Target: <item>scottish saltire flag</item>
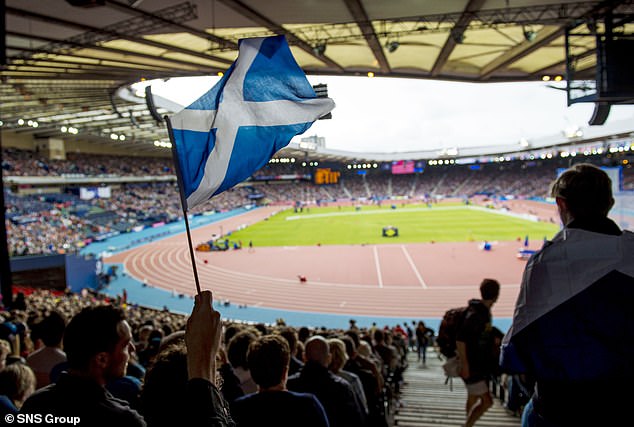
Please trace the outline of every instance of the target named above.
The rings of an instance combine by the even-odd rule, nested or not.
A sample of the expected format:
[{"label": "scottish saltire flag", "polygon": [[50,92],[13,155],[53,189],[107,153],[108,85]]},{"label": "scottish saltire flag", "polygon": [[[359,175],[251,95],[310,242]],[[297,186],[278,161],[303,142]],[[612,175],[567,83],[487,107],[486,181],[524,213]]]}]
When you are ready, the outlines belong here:
[{"label": "scottish saltire flag", "polygon": [[[608,235],[575,228],[565,228],[530,259],[525,269],[512,323],[502,342],[501,365],[506,372],[525,373],[530,365],[540,379],[566,378],[571,381],[592,378],[605,378],[606,372],[631,364],[634,347],[631,342],[632,326],[632,284],[634,280],[634,233],[625,230],[621,235]],[[620,334],[628,336],[621,340]],[[625,373],[620,371],[619,377]]]},{"label": "scottish saltire flag", "polygon": [[239,56],[222,78],[211,90],[180,112],[170,117],[173,139],[177,153],[182,185],[187,209],[191,209],[249,177],[252,173],[265,165],[276,152],[287,145],[293,137],[306,131],[315,120],[334,109],[334,102],[328,98],[317,98],[304,73],[295,61],[284,36],[276,37],[245,39],[239,41]]},{"label": "scottish saltire flag", "polygon": [[634,233],[627,231],[618,236],[602,234],[575,228],[564,228],[541,250],[534,255],[528,262],[523,275],[521,287],[516,304],[512,325],[505,338],[505,342],[533,322],[585,290],[612,271],[617,271],[634,278]]},{"label": "scottish saltire flag", "polygon": [[626,230],[619,236],[597,233],[576,228],[564,228],[540,251],[531,258],[526,266],[513,317],[513,323],[505,339],[509,339],[537,319],[579,294],[612,271],[617,271],[634,278],[634,234]]}]

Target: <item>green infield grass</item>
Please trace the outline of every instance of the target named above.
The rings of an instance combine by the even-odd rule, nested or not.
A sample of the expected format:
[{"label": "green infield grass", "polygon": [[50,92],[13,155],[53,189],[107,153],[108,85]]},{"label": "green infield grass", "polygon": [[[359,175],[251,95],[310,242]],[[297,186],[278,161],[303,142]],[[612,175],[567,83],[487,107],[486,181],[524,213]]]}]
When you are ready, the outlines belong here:
[{"label": "green infield grass", "polygon": [[[333,207],[311,208],[301,213],[295,213],[292,208],[279,213],[263,221],[231,234],[228,238],[232,241],[241,241],[245,247],[251,240],[255,246],[286,246],[352,244],[376,244],[432,242],[497,241],[523,239],[528,235],[530,240],[541,240],[545,237],[551,239],[558,229],[558,225],[542,222],[537,222],[502,214],[484,208],[473,208],[462,205],[445,205],[429,207],[422,205],[399,206],[394,210],[390,206],[376,207],[363,206],[359,211],[352,207]],[[382,237],[382,228],[390,225],[398,228],[398,237]]]}]

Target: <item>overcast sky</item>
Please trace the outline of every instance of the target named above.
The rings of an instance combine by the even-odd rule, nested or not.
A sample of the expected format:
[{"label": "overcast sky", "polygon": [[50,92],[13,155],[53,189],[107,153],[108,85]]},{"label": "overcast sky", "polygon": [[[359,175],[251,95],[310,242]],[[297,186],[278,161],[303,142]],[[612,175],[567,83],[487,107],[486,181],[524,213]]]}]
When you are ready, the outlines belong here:
[{"label": "overcast sky", "polygon": [[[316,135],[326,137],[326,148],[362,152],[392,152],[516,143],[522,138],[530,139],[558,134],[566,128],[577,126],[584,128],[592,115],[593,104],[584,103],[567,107],[565,91],[550,88],[543,82],[526,83],[478,84],[390,78],[307,76],[312,84],[327,83],[330,96],[337,105],[333,112],[333,119],[317,121],[304,135]],[[166,83],[153,84],[153,93],[187,106],[210,88],[219,79],[203,77],[199,78],[173,79]],[[608,122],[630,119],[634,122],[634,106],[613,106]]]}]

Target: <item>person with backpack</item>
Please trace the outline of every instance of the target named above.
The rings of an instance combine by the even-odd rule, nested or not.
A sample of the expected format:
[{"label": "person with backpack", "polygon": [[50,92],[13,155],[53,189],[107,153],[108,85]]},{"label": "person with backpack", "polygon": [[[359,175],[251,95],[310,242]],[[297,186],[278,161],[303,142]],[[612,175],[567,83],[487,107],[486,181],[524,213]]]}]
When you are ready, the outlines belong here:
[{"label": "person with backpack", "polygon": [[[439,351],[446,360],[450,360],[456,358],[456,337],[457,331],[461,326],[464,320],[468,306],[453,308],[446,311],[442,319],[436,339],[436,343]],[[457,371],[455,375],[447,373],[450,376],[459,376]]]},{"label": "person with backpack", "polygon": [[464,317],[456,332],[456,351],[460,364],[460,376],[466,385],[467,393],[465,427],[470,427],[494,404],[489,388],[488,382],[496,364],[492,362],[492,358],[495,353],[494,348],[494,329],[492,325],[491,307],[498,299],[500,288],[499,281],[492,279],[484,279],[480,286],[481,299],[474,299],[470,300],[467,308],[464,312]]}]

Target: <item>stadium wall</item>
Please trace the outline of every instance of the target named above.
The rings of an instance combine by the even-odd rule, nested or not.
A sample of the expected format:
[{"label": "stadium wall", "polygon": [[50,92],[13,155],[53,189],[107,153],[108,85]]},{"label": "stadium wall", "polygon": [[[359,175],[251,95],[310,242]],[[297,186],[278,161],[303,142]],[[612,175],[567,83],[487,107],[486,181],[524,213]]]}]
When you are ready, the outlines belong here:
[{"label": "stadium wall", "polygon": [[14,257],[10,259],[11,270],[15,284],[19,286],[38,288],[63,290],[67,288],[74,292],[78,292],[85,288],[95,289],[98,285],[97,276],[97,260],[93,257],[87,257],[70,254],[61,254],[57,255],[45,255]]},{"label": "stadium wall", "polygon": [[18,134],[13,132],[3,131],[2,134],[2,148],[15,148],[27,150],[35,150],[37,144],[35,140],[31,135],[25,134]]},{"label": "stadium wall", "polygon": [[98,286],[97,271],[97,260],[93,257],[87,257],[70,254],[65,257],[66,281],[68,286],[72,292],[79,292],[84,288],[94,289]]}]

